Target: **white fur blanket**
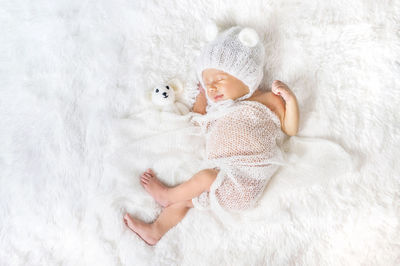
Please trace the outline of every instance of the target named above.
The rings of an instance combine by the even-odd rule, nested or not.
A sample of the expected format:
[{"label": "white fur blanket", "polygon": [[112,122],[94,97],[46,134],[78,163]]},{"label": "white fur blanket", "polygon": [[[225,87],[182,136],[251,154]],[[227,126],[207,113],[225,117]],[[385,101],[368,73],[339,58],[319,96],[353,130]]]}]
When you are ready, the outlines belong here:
[{"label": "white fur blanket", "polygon": [[[0,139],[0,265],[400,265],[400,168],[397,162],[400,152],[400,67],[400,2],[363,0],[345,1],[178,1],[85,1],[71,0],[30,2],[22,0],[0,2]],[[152,167],[166,184],[174,185],[182,182],[198,171],[204,148],[204,140],[196,127],[190,126],[187,116],[176,116],[154,110],[146,102],[145,95],[153,86],[177,76],[185,83],[185,93],[178,99],[188,105],[193,104],[196,80],[193,69],[194,61],[205,41],[202,29],[207,18],[213,18],[222,29],[236,24],[254,27],[261,35],[268,52],[263,88],[269,91],[272,80],[279,79],[288,84],[298,97],[301,115],[299,135],[286,140],[283,148],[291,165],[279,170],[268,185],[258,207],[243,214],[235,224],[223,224],[210,212],[191,209],[182,221],[168,232],[156,246],[150,247],[125,226],[122,218],[125,211],[148,222],[156,218],[162,209],[140,185],[139,174],[147,168]]]}]

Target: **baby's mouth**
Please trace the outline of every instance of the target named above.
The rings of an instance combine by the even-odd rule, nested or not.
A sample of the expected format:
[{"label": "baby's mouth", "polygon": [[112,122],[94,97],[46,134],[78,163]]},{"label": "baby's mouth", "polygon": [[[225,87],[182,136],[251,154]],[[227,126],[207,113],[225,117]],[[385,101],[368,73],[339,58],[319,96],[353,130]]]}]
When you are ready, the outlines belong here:
[{"label": "baby's mouth", "polygon": [[223,94],[220,95],[216,96],[215,95],[214,100],[216,100],[221,99],[223,96]]}]

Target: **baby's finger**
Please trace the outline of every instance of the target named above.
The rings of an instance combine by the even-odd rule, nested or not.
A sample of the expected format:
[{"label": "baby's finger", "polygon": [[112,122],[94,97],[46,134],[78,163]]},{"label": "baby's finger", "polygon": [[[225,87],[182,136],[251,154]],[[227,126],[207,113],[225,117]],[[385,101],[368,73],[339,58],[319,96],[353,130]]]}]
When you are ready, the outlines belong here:
[{"label": "baby's finger", "polygon": [[279,95],[280,93],[280,89],[278,87],[274,86],[273,85],[272,89],[271,89],[274,94]]},{"label": "baby's finger", "polygon": [[274,82],[272,87],[275,87],[281,90],[286,90],[288,87],[286,84],[280,81],[276,81],[278,82]]},{"label": "baby's finger", "polygon": [[197,89],[201,91],[199,92],[204,92],[204,88],[202,87],[201,83],[198,83],[198,85]]},{"label": "baby's finger", "polygon": [[149,178],[145,176],[143,176],[142,175],[141,180],[148,181],[149,181]]}]

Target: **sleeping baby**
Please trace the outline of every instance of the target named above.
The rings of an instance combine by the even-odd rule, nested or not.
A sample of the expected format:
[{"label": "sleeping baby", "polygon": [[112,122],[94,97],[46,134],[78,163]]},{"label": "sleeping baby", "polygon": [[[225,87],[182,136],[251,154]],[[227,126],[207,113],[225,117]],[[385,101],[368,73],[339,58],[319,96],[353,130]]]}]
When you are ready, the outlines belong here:
[{"label": "sleeping baby", "polygon": [[147,169],[140,177],[141,184],[164,209],[153,223],[146,223],[125,213],[124,220],[125,224],[142,238],[148,245],[155,245],[167,231],[183,219],[190,208],[207,209],[226,217],[234,213],[239,215],[241,211],[254,207],[270,179],[280,166],[285,164],[280,146],[285,134],[292,136],[298,133],[299,115],[297,99],[288,86],[276,79],[272,84],[272,92],[265,92],[258,89],[263,77],[264,55],[264,48],[257,34],[253,29],[234,26],[221,33],[201,51],[197,64],[197,74],[200,82],[199,91],[192,111],[198,113],[192,121],[203,129],[206,137],[206,159],[201,166],[201,170],[187,181],[175,187],[169,187],[162,183],[151,169]]}]

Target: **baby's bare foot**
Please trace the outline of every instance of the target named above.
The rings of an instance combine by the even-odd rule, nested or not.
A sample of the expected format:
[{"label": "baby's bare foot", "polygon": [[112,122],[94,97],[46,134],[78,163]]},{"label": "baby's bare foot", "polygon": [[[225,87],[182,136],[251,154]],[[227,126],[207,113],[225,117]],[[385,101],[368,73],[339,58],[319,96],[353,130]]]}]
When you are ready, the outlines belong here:
[{"label": "baby's bare foot", "polygon": [[157,178],[155,174],[151,169],[147,169],[141,176],[141,183],[146,190],[161,206],[166,207],[170,205],[170,201],[167,199],[168,187],[161,183]]},{"label": "baby's bare foot", "polygon": [[152,246],[154,245],[160,240],[161,236],[157,235],[157,233],[152,229],[151,224],[148,224],[141,221],[137,219],[133,218],[127,213],[126,213],[124,217],[124,223],[134,232],[142,239],[148,244]]},{"label": "baby's bare foot", "polygon": [[286,84],[278,80],[275,80],[272,84],[272,89],[271,89],[274,94],[279,95],[287,102],[291,100],[294,96],[293,92],[292,92]]}]

